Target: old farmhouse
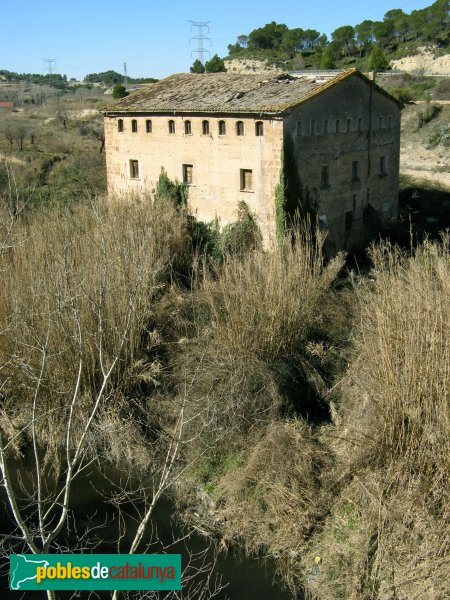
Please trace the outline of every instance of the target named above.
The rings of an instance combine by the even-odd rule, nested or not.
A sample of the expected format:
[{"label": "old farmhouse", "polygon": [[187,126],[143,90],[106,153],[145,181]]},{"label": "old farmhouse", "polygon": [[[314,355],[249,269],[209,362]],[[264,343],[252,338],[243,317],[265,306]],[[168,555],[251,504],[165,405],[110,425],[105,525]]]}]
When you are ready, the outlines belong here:
[{"label": "old farmhouse", "polygon": [[291,210],[298,206],[315,214],[327,232],[328,252],[360,245],[375,228],[389,225],[397,221],[400,119],[401,104],[354,68],[324,81],[304,77],[247,75],[222,73],[210,74],[176,74],[133,93],[109,107],[105,112],[105,130],[108,184],[110,192],[119,194],[142,191],[154,191],[162,168],[172,178],[188,184],[190,210],[201,220],[208,221],[218,218],[223,226],[236,219],[238,205],[243,199],[256,215],[267,248],[276,238],[276,204],[279,200],[280,181],[286,198],[286,206]]}]

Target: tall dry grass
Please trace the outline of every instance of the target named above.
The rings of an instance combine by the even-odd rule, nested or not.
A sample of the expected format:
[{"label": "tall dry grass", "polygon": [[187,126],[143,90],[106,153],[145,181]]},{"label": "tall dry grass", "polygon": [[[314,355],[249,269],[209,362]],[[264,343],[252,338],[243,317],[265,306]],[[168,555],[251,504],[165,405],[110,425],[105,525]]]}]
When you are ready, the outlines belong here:
[{"label": "tall dry grass", "polygon": [[[14,431],[30,420],[31,401],[39,386],[39,403],[42,417],[39,424],[44,439],[58,440],[58,429],[64,426],[64,411],[74,390],[81,361],[81,383],[85,409],[97,391],[103,370],[108,369],[117,354],[119,358],[113,379],[114,385],[120,385],[121,378],[136,358],[136,353],[146,331],[146,326],[152,302],[159,289],[169,280],[174,265],[181,256],[189,254],[189,240],[184,216],[167,205],[152,206],[149,202],[135,200],[128,203],[98,201],[90,205],[79,205],[69,211],[57,209],[35,214],[16,223],[9,244],[0,255],[1,286],[0,291],[0,363],[2,382],[2,417]],[[78,417],[83,418],[83,402]]]},{"label": "tall dry grass", "polygon": [[257,251],[242,257],[229,257],[218,272],[205,279],[203,289],[212,314],[214,331],[217,340],[230,355],[268,358],[295,351],[304,340],[308,332],[314,325],[319,315],[320,304],[343,265],[343,255],[338,256],[325,265],[322,249],[324,240],[319,232],[314,237],[310,228],[302,229],[292,231],[292,237],[287,238],[284,244],[270,252]]}]

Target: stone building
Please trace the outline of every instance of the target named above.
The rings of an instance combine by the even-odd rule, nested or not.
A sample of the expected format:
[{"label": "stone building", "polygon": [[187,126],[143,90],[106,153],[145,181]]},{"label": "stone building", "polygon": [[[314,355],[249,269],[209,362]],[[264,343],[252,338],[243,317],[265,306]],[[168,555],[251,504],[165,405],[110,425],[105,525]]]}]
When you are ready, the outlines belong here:
[{"label": "stone building", "polygon": [[176,74],[135,92],[105,109],[106,160],[109,192],[118,194],[142,191],[154,192],[162,168],[172,178],[189,184],[189,203],[192,213],[205,222],[218,218],[223,225],[235,220],[239,203],[243,199],[256,216],[267,247],[276,239],[276,202],[280,205],[280,189],[286,210],[293,211],[297,207],[315,213],[321,226],[328,231],[327,240],[329,252],[361,245],[374,230],[396,222],[398,205],[399,143],[401,104],[354,68],[322,81],[305,77],[247,75],[222,73],[210,74]]}]

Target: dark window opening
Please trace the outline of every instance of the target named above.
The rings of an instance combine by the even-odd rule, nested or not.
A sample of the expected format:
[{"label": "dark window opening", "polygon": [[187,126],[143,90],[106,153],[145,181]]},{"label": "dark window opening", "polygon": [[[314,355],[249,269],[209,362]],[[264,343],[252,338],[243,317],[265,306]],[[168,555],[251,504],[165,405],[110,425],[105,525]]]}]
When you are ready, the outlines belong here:
[{"label": "dark window opening", "polygon": [[379,165],[380,174],[383,175],[387,174],[386,173],[386,158],[385,156],[381,156],[380,158]]},{"label": "dark window opening", "polygon": [[150,120],[146,120],[146,133],[152,133],[152,121]]},{"label": "dark window opening", "polygon": [[259,121],[255,123],[255,135],[258,136],[263,136],[264,134],[264,129],[263,122],[261,121]]},{"label": "dark window opening", "polygon": [[138,130],[138,125],[137,120],[133,119],[131,122],[131,128],[133,133],[136,133]]},{"label": "dark window opening", "polygon": [[175,134],[175,121],[173,120],[169,120],[168,124],[168,128],[169,134]]},{"label": "dark window opening", "polygon": [[351,229],[353,222],[353,211],[347,211],[345,214],[345,232],[349,232]]},{"label": "dark window opening", "polygon": [[321,167],[321,188],[327,188],[330,186],[329,173],[329,167],[325,165]]},{"label": "dark window opening", "polygon": [[122,119],[119,119],[117,124],[117,128],[119,132],[123,132],[124,130],[124,123]]},{"label": "dark window opening", "polygon": [[347,126],[346,130],[347,132],[351,132],[352,120],[351,118],[347,118]]},{"label": "dark window opening", "polygon": [[336,133],[340,133],[340,121],[338,118],[336,121]]},{"label": "dark window opening", "polygon": [[252,172],[252,170],[245,169],[241,169],[240,172],[240,190],[243,191],[252,191],[253,187]]},{"label": "dark window opening", "polygon": [[203,120],[202,123],[202,134],[205,135],[209,135],[210,131],[209,125],[209,121],[205,120]]},{"label": "dark window opening", "polygon": [[323,123],[323,133],[326,134],[328,133],[328,120],[324,120]]},{"label": "dark window opening", "polygon": [[388,116],[388,128],[391,129],[392,127],[392,116]]},{"label": "dark window opening", "polygon": [[226,125],[225,121],[221,120],[220,122],[219,120],[219,135],[225,135],[226,133]]},{"label": "dark window opening", "polygon": [[138,179],[139,177],[139,164],[138,160],[133,159],[129,161],[130,174],[130,178],[133,179]]},{"label": "dark window opening", "polygon": [[183,183],[190,184],[192,184],[193,176],[193,165],[187,164],[183,164],[182,170],[183,172]]},{"label": "dark window opening", "polygon": [[244,124],[242,121],[238,121],[236,124],[236,132],[237,136],[243,136],[244,134]]},{"label": "dark window opening", "polygon": [[191,126],[191,122],[190,120],[186,120],[184,123],[184,130],[186,135],[190,135],[192,132]]},{"label": "dark window opening", "polygon": [[358,120],[358,132],[362,132],[363,130],[363,121],[362,117],[359,117]]},{"label": "dark window opening", "polygon": [[359,179],[359,162],[357,161],[353,161],[352,164],[352,181],[358,181]]},{"label": "dark window opening", "polygon": [[383,129],[383,118],[381,115],[378,120],[378,127],[380,130]]}]

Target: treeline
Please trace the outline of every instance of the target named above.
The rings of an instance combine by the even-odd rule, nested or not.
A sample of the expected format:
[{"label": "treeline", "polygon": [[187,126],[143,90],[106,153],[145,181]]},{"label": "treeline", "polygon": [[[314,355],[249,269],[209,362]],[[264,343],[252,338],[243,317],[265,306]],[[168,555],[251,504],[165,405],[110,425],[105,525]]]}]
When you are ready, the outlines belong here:
[{"label": "treeline", "polygon": [[[113,70],[109,70],[105,72],[96,73],[92,73],[85,76],[84,81],[91,83],[102,83],[106,85],[113,85],[117,83],[122,83],[124,79],[123,75]],[[152,78],[136,78],[128,77],[128,82],[137,84],[142,83],[153,83],[159,80]]]},{"label": "treeline", "polygon": [[[50,74],[18,73],[4,69],[0,69],[0,77],[9,82],[24,82],[32,84],[45,85],[50,85],[57,88],[62,89],[66,88],[68,84],[68,80],[67,75],[54,73]],[[123,82],[124,76],[116,71],[110,70],[109,71],[89,74],[84,77],[84,82],[89,83],[101,83],[109,86]],[[152,83],[158,80],[154,78],[136,78],[128,77],[128,82],[137,84],[142,83]]]},{"label": "treeline", "polygon": [[420,10],[415,10],[408,14],[400,9],[389,10],[381,21],[365,20],[355,26],[343,25],[332,32],[330,41],[326,35],[314,29],[290,28],[274,21],[243,35],[238,36],[236,43],[227,46],[231,57],[265,51],[274,58],[287,58],[292,59],[298,55],[315,53],[319,58],[320,65],[324,68],[332,68],[340,58],[355,56],[361,57],[368,56],[375,46],[386,52],[394,51],[401,42],[421,41],[443,47],[450,43],[450,31],[449,0],[437,0],[432,5]]}]

